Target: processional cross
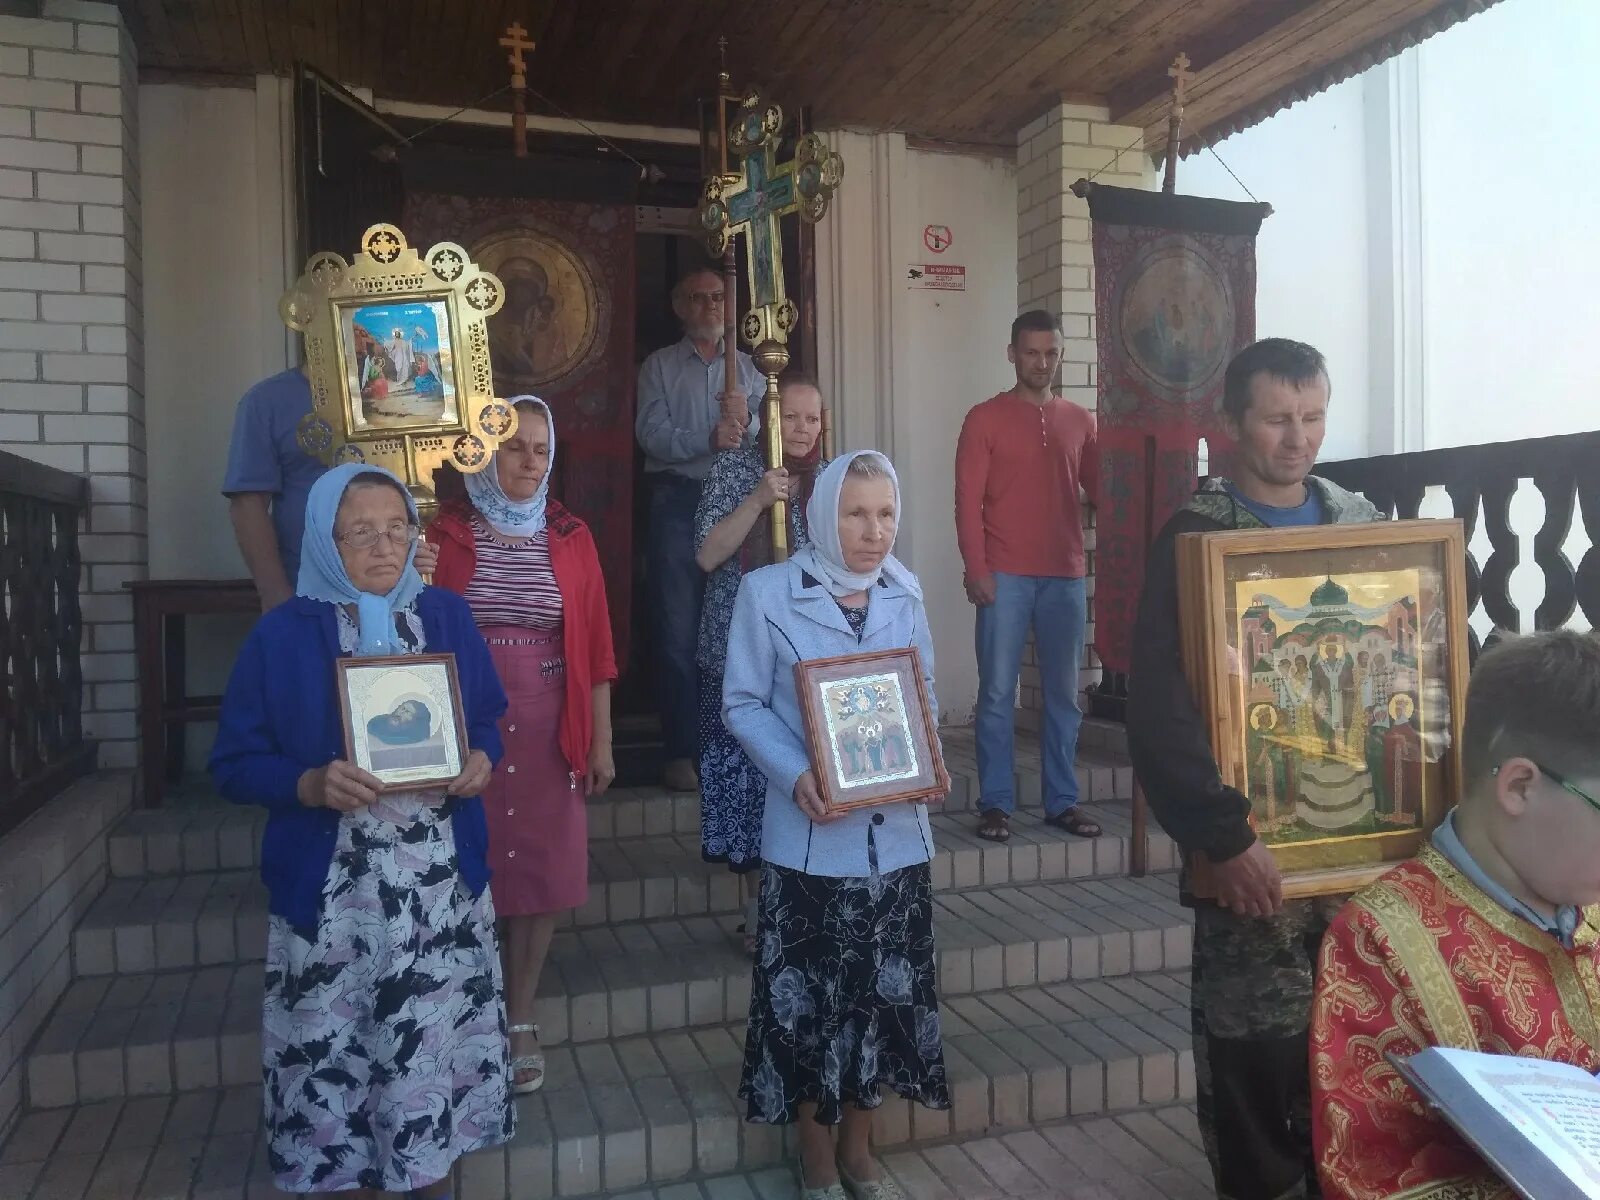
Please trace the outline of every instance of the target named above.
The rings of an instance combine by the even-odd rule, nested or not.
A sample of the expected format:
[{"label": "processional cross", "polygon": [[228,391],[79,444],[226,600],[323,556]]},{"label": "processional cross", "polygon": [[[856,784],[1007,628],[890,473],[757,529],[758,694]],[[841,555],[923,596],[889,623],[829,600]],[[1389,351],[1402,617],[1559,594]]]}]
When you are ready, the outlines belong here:
[{"label": "processional cross", "polygon": [[525,92],[526,88],[526,69],[523,53],[536,49],[536,43],[528,38],[527,31],[520,23],[515,21],[506,29],[506,36],[499,39],[499,44],[510,51],[507,62],[512,71],[511,85],[513,97],[513,152],[515,157],[527,157]]},{"label": "processional cross", "polygon": [[[786,297],[782,267],[781,218],[797,212],[807,223],[821,220],[843,175],[843,160],[814,133],[801,136],[792,159],[778,164],[775,154],[784,120],[781,108],[750,91],[722,132],[722,144],[736,156],[726,162],[727,171],[708,178],[699,215],[710,253],[730,263],[734,237],[745,236],[751,305],[741,323],[741,332],[767,382],[761,413],[766,462],[770,470],[783,463],[778,377],[790,360],[786,339],[799,320],[796,305]],[[780,561],[788,555],[787,504],[780,500],[771,510],[774,555]],[[730,358],[735,351],[729,338],[725,349]],[[727,113],[719,101],[719,125]],[[730,286],[726,303],[734,304]]]},{"label": "processional cross", "polygon": [[1185,53],[1179,52],[1166,73],[1173,79],[1171,105],[1169,116],[1168,142],[1166,149],[1163,192],[1170,194],[1175,193],[1175,175],[1181,140],[1181,129],[1187,84],[1194,76],[1189,69],[1191,62]]}]

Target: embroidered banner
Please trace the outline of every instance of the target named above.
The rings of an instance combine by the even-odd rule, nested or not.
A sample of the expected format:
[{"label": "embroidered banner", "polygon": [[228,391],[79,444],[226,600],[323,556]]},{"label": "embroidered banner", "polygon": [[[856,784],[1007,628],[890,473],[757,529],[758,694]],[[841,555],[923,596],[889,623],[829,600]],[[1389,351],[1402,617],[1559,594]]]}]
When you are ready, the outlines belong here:
[{"label": "embroidered banner", "polygon": [[476,262],[498,275],[506,287],[507,301],[488,326],[496,389],[501,396],[536,394],[549,403],[556,421],[557,450],[552,493],[591,527],[605,578],[618,665],[626,664],[631,626],[634,414],[635,208],[631,203],[589,203],[501,196],[466,196],[416,193],[407,196],[405,230],[421,246],[447,239],[465,246]]},{"label": "embroidered banner", "polygon": [[1224,371],[1232,355],[1255,339],[1255,236],[1269,207],[1090,184],[1088,188],[1095,260],[1100,491],[1095,546],[1094,645],[1105,670],[1120,673],[1128,670],[1131,636],[1150,537],[1185,503],[1197,484],[1198,442],[1206,438],[1211,474],[1225,473],[1229,446],[1219,417]]}]

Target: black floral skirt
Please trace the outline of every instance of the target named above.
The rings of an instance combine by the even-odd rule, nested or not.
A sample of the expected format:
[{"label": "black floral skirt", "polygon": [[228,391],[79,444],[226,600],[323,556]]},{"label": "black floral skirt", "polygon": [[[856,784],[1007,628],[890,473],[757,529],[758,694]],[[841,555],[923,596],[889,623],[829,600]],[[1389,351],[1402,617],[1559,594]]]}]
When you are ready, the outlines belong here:
[{"label": "black floral skirt", "polygon": [[796,1121],[800,1102],[817,1103],[817,1121],[831,1126],[840,1120],[846,1103],[868,1110],[881,1105],[880,1085],[933,1109],[950,1107],[935,983],[930,870],[926,863],[860,879],[818,876],[767,864],[763,869],[757,951],[740,1092],[749,1122],[779,1124]]}]

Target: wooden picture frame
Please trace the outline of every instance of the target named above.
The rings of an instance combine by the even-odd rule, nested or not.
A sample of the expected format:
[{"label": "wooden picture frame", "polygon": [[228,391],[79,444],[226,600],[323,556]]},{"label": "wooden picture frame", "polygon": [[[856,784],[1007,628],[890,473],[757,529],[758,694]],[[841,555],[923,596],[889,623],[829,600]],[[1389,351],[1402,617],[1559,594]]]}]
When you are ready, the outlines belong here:
[{"label": "wooden picture frame", "polygon": [[337,685],[347,760],[382,780],[384,792],[406,792],[438,787],[459,776],[469,752],[455,656],[447,653],[337,659]]},{"label": "wooden picture frame", "polygon": [[951,786],[917,648],[907,647],[795,663],[794,674],[811,762],[825,807],[832,813],[891,803],[942,799]]},{"label": "wooden picture frame", "polygon": [[[1286,898],[1341,894],[1360,888],[1420,849],[1459,795],[1462,724],[1468,672],[1464,529],[1460,520],[1418,520],[1187,534],[1176,539],[1183,669],[1208,729],[1223,782],[1251,799],[1251,823],[1279,863]],[[1199,853],[1190,859],[1191,888],[1200,898],[1215,895],[1208,861]]]}]

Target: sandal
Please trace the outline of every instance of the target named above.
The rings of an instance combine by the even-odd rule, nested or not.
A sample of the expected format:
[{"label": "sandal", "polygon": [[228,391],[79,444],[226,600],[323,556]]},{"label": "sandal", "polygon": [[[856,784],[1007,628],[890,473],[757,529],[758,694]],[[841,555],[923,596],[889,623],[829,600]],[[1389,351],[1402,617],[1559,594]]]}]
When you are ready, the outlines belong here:
[{"label": "sandal", "polygon": [[999,809],[988,809],[982,813],[976,831],[977,837],[996,842],[1005,842],[1010,838],[1009,820],[1008,815]]},{"label": "sandal", "polygon": [[1062,813],[1045,817],[1045,824],[1065,831],[1076,836],[1087,838],[1096,838],[1102,835],[1102,829],[1099,824],[1081,815],[1076,807]]},{"label": "sandal", "polygon": [[[541,1050],[530,1054],[513,1057],[510,1062],[511,1074],[511,1091],[513,1095],[527,1095],[538,1091],[543,1085],[545,1081],[546,1059]],[[508,1034],[531,1033],[537,1041],[540,1034],[539,1027],[535,1024],[516,1024],[509,1027]],[[524,1071],[536,1072],[532,1079],[518,1082],[517,1075]]]}]

